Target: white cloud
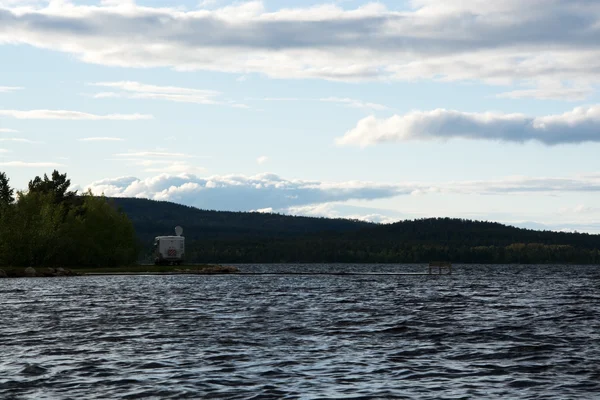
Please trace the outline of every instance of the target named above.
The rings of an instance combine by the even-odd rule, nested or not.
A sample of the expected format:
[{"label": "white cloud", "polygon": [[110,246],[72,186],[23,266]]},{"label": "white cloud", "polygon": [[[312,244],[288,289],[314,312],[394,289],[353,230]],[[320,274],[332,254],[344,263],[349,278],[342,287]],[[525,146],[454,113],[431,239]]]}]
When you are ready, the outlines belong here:
[{"label": "white cloud", "polygon": [[98,99],[107,98],[115,98],[122,97],[122,94],[121,94],[114,92],[100,92],[95,94],[91,97]]},{"label": "white cloud", "polygon": [[261,100],[268,101],[303,101],[301,100],[309,101],[313,101],[310,99],[304,99],[292,97],[284,97],[276,98],[270,97],[272,98],[265,98]]},{"label": "white cloud", "polygon": [[390,108],[379,103],[366,102],[361,100],[349,98],[330,97],[317,99],[289,97],[283,98],[274,98],[267,97],[258,100],[279,102],[288,101],[295,101],[320,102],[335,103],[343,105],[350,108],[357,108],[370,110],[377,111],[387,110]]},{"label": "white cloud", "polygon": [[41,142],[33,141],[28,139],[22,138],[0,138],[0,142],[11,142],[28,143],[32,144],[36,143],[40,143]]},{"label": "white cloud", "polygon": [[0,162],[0,166],[7,167],[27,168],[44,167],[63,167],[65,164],[61,164],[52,162],[35,162],[15,161],[8,162]]},{"label": "white cloud", "polygon": [[123,141],[126,139],[115,137],[89,137],[87,138],[81,138],[77,140],[80,141],[91,142],[106,141]]},{"label": "white cloud", "polygon": [[187,88],[171,86],[163,86],[153,85],[132,81],[119,81],[117,82],[100,82],[90,84],[92,85],[113,88],[117,88],[128,92],[154,94],[190,95],[205,96],[215,96],[221,93],[216,91]]},{"label": "white cloud", "polygon": [[591,174],[572,177],[512,177],[499,180],[479,181],[462,181],[436,185],[429,185],[430,190],[423,193],[450,193],[473,194],[506,194],[510,193],[519,194],[529,194],[533,192],[546,193],[569,193],[586,192],[591,193],[600,192],[600,174]]},{"label": "white cloud", "polygon": [[6,153],[10,152],[9,150],[0,148],[0,153]]},{"label": "white cloud", "polygon": [[0,128],[0,133],[18,133],[18,131],[13,129],[5,128]]},{"label": "white cloud", "polygon": [[23,87],[14,87],[4,86],[0,86],[0,93],[9,93],[23,89]]},{"label": "white cloud", "polygon": [[179,158],[189,158],[194,156],[183,153],[168,152],[162,151],[133,151],[135,152],[119,153],[114,155],[120,157],[158,157]]},{"label": "white cloud", "polygon": [[24,6],[29,6],[33,5],[40,6],[44,4],[45,3],[50,3],[48,2],[52,0],[0,0],[0,6],[11,6],[15,5]]},{"label": "white cloud", "polygon": [[583,84],[574,86],[550,80],[538,79],[529,83],[532,88],[515,90],[501,93],[495,97],[502,98],[518,99],[525,98],[534,98],[544,100],[582,101],[594,92],[593,87]]},{"label": "white cloud", "polygon": [[99,115],[77,111],[57,110],[30,110],[26,111],[18,110],[0,110],[0,116],[4,116],[19,119],[46,120],[129,120],[140,120],[153,119],[153,115],[141,114],[117,114]]},{"label": "white cloud", "polygon": [[261,156],[257,158],[257,162],[260,166],[261,165],[267,162],[268,161],[268,157],[266,156]]},{"label": "white cloud", "polygon": [[327,102],[340,103],[345,105],[348,107],[364,109],[369,109],[377,111],[386,110],[388,109],[388,107],[380,104],[375,103],[365,102],[359,100],[348,98],[344,98],[331,97],[327,98],[322,98],[318,100],[322,102]]},{"label": "white cloud", "polygon": [[[237,3],[212,10],[204,9],[185,11],[176,8],[140,6],[133,3],[105,2],[100,6],[74,4],[66,1],[53,1],[46,5],[0,8],[0,43],[23,44],[74,54],[85,62],[130,67],[170,67],[180,70],[208,70],[247,74],[256,72],[279,78],[314,78],[349,81],[368,80],[407,80],[430,79],[471,81],[477,80],[489,83],[535,82],[539,80],[587,85],[599,83],[600,47],[597,34],[600,9],[598,2],[589,0],[541,0],[492,2],[481,0],[412,0],[409,9],[390,10],[380,3],[372,3],[353,9],[346,9],[332,4],[268,10],[260,0]],[[517,93],[511,96],[539,95],[535,92]]]},{"label": "white cloud", "polygon": [[584,215],[598,213],[600,212],[600,208],[596,207],[592,207],[583,205],[577,205],[577,206],[570,208],[563,208],[559,210],[560,215],[561,214],[577,214]]},{"label": "white cloud", "polygon": [[[367,222],[382,223],[391,223],[399,221],[399,217],[377,213],[356,213],[356,211],[361,211],[362,207],[352,207],[341,205],[337,203],[325,203],[321,204],[296,207],[292,207],[282,210],[276,210],[280,213],[298,216],[320,217],[331,218],[343,218]],[[349,211],[348,209],[357,209],[354,211]],[[392,212],[392,214],[398,214],[393,212]]]},{"label": "white cloud", "polygon": [[336,140],[338,145],[351,145],[366,146],[379,143],[458,138],[484,140],[495,140],[520,143],[531,140],[550,145],[569,143],[600,142],[600,105],[585,107],[579,107],[563,114],[534,117],[530,117],[522,114],[482,113],[471,113],[441,109],[430,111],[414,111],[404,115],[396,115],[387,119],[379,119],[373,116],[361,119],[355,127]]},{"label": "white cloud", "polygon": [[224,101],[219,99],[221,93],[217,91],[170,86],[163,86],[153,85],[132,81],[120,81],[118,82],[101,82],[93,83],[90,85],[119,89],[123,92],[101,92],[94,95],[93,98],[105,98],[124,97],[132,99],[141,99],[162,100],[176,102],[210,105],[225,105],[238,108],[249,108],[248,106],[230,101]]}]

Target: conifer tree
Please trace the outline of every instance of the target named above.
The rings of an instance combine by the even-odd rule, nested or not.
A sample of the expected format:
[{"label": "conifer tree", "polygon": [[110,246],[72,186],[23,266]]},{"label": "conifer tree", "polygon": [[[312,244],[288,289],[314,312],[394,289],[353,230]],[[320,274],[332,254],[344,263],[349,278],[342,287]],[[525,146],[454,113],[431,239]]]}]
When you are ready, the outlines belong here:
[{"label": "conifer tree", "polygon": [[0,172],[0,205],[8,205],[14,203],[14,191],[9,185],[9,179],[4,172]]},{"label": "conifer tree", "polygon": [[30,193],[52,193],[57,203],[62,203],[73,199],[76,195],[76,191],[68,191],[71,183],[70,179],[67,179],[67,174],[61,174],[56,170],[54,170],[50,180],[45,173],[43,179],[37,176],[29,182],[28,188]]}]

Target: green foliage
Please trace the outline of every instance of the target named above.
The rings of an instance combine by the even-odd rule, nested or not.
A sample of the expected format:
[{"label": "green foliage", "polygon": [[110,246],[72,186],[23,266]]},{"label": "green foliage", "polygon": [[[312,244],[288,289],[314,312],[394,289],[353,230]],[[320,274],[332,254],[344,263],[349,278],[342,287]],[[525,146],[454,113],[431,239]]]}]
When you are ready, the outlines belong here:
[{"label": "green foliage", "polygon": [[138,253],[134,228],[126,215],[116,209],[106,198],[94,196],[90,193],[77,197],[74,192],[68,192],[69,181],[65,175],[54,171],[52,180],[36,178],[30,182],[30,190],[26,193],[19,192],[17,202],[6,206],[0,217],[0,266],[22,266],[45,267],[72,266],[114,266],[134,263]]},{"label": "green foliage", "polygon": [[[88,192],[83,198],[82,206],[70,210],[60,233],[61,242],[59,246],[63,251],[63,257],[70,259],[78,259],[76,265],[85,266],[95,265],[102,266],[114,266],[130,264],[135,262],[137,258],[136,236],[133,226],[125,214],[120,212],[103,197],[97,197]],[[64,265],[68,260],[62,260]]]},{"label": "green foliage", "polygon": [[2,253],[4,264],[19,266],[34,266],[45,265],[52,260],[55,252],[56,234],[64,214],[63,204],[55,204],[53,195],[44,193],[18,193],[18,201],[10,208],[10,212],[6,213],[6,221],[1,228],[3,232],[3,249]]}]

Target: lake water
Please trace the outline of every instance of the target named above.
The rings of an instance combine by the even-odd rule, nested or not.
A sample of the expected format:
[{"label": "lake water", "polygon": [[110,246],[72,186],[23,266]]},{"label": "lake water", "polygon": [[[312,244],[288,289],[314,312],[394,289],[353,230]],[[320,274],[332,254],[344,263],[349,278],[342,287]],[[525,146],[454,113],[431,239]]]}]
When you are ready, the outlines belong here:
[{"label": "lake water", "polygon": [[[515,398],[598,399],[600,395],[600,266],[458,266],[452,276],[339,275],[335,276],[112,276],[0,280],[0,398],[29,399],[165,398],[289,399],[362,398],[448,399]],[[411,265],[280,265],[240,265],[244,272],[422,272],[426,267]]]}]

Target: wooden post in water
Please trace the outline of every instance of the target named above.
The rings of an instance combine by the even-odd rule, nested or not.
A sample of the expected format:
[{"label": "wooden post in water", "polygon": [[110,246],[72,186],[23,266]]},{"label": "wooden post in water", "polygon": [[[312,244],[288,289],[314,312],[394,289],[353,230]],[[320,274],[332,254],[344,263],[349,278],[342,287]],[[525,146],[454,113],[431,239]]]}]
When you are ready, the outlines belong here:
[{"label": "wooden post in water", "polygon": [[452,264],[449,262],[442,262],[439,261],[435,262],[430,262],[429,265],[429,275],[433,274],[433,268],[436,267],[438,272],[438,275],[442,275],[442,271],[447,271],[446,274],[451,275],[452,273]]}]

